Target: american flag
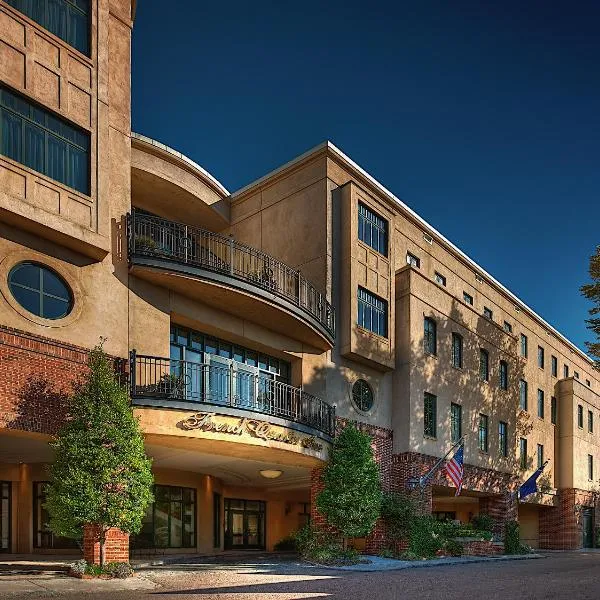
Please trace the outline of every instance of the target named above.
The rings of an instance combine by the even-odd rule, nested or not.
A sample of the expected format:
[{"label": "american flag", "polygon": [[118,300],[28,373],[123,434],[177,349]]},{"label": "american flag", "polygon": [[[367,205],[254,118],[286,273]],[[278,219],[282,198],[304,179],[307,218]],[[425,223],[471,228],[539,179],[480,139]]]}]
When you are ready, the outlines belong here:
[{"label": "american flag", "polygon": [[461,444],[451,459],[447,462],[446,469],[448,475],[452,481],[456,488],[456,496],[460,495],[462,488],[464,471],[463,458],[464,446]]}]

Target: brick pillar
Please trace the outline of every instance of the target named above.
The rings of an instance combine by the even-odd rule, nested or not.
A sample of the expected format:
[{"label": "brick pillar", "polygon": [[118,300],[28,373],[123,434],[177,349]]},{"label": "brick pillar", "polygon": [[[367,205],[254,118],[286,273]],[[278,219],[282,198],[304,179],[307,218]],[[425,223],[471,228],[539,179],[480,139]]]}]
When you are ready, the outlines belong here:
[{"label": "brick pillar", "polygon": [[508,521],[518,520],[518,507],[515,494],[507,493],[500,496],[482,497],[479,500],[479,510],[480,514],[484,513],[489,515],[494,521],[493,533],[500,538],[504,537],[505,526]]},{"label": "brick pillar", "polygon": [[392,463],[391,490],[409,495],[416,503],[418,512],[424,515],[431,514],[433,509],[432,490],[431,483],[426,484],[424,488],[422,489],[412,483],[428,473],[436,461],[432,457],[427,460],[421,455],[412,453],[405,453],[392,456]]},{"label": "brick pillar", "polygon": [[561,489],[558,494],[558,506],[542,509],[539,522],[540,532],[539,536],[540,542],[540,548],[560,550],[578,549],[582,547],[583,539],[582,506],[594,507],[597,516],[598,508],[592,493],[575,489]]},{"label": "brick pillar", "polygon": [[[105,562],[129,562],[129,535],[116,528],[110,528],[106,534],[105,553]],[[91,524],[84,526],[83,539],[83,545],[84,559],[89,563],[96,564],[100,564],[100,528],[96,525]]]}]

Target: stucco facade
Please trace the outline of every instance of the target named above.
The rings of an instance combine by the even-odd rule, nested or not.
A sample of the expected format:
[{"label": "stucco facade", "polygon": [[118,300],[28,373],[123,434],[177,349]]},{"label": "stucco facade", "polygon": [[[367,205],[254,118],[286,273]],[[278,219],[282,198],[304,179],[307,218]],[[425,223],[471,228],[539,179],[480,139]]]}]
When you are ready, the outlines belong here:
[{"label": "stucco facade", "polygon": [[[502,520],[518,516],[526,542],[539,547],[579,547],[594,522],[600,453],[596,423],[600,423],[599,380],[588,357],[328,141],[233,193],[191,159],[155,140],[131,132],[130,51],[133,17],[129,0],[90,0],[88,57],[4,1],[0,0],[0,85],[37,110],[75,128],[89,143],[87,192],[80,191],[14,158],[15,146],[0,152],[0,374],[0,552],[65,552],[66,542],[52,538],[44,524],[42,484],[52,455],[48,442],[64,419],[64,400],[85,370],[87,352],[105,337],[104,347],[127,380],[154,464],[158,498],[139,537],[130,539],[134,551],[207,552],[250,547],[269,549],[311,517],[318,522],[313,501],[336,426],[352,420],[373,435],[385,489],[405,489],[451,448],[451,405],[460,406],[460,433],[465,436],[466,481],[459,498],[441,470],[423,492],[427,511],[466,521],[479,512],[494,514],[500,532]],[[56,274],[70,293],[69,311],[58,319],[39,314],[15,292],[14,272],[24,264]],[[543,446],[544,491],[517,505],[510,493],[536,469],[538,446]],[[377,328],[360,322],[365,294],[382,307]],[[367,242],[362,232],[364,213],[383,223],[379,242]],[[436,323],[435,351],[425,352],[424,318]],[[387,543],[380,523],[365,544],[374,551]],[[435,397],[433,421],[424,415],[426,393]],[[460,361],[455,360],[454,336],[461,336]],[[519,381],[527,382],[527,407],[523,405]],[[486,377],[482,377],[481,350],[487,357]],[[520,457],[521,438],[527,440],[527,456]],[[1,104],[0,109],[15,118],[12,106]],[[527,356],[523,356],[522,335],[527,337]]]}]

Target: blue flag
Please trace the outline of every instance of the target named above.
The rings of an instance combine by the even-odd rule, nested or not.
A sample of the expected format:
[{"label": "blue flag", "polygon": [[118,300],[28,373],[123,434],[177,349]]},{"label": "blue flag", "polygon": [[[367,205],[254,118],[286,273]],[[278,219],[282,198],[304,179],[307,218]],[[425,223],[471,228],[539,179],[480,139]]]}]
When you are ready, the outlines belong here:
[{"label": "blue flag", "polygon": [[547,461],[531,475],[529,479],[522,484],[519,488],[518,493],[518,497],[522,499],[528,496],[537,492],[537,481],[544,469],[548,461]]}]

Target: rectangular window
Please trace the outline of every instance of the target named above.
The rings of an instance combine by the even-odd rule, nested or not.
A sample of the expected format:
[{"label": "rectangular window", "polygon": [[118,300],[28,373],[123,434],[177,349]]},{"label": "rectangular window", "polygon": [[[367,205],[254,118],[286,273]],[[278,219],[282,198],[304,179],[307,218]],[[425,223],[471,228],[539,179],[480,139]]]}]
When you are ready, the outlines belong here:
[{"label": "rectangular window", "polygon": [[18,10],[37,23],[85,55],[90,57],[90,0],[6,0],[7,4]]},{"label": "rectangular window", "polygon": [[488,416],[480,413],[479,418],[479,435],[478,442],[479,450],[483,452],[488,452]]},{"label": "rectangular window", "polygon": [[85,194],[90,194],[90,135],[4,87],[0,85],[0,154],[7,157]]},{"label": "rectangular window", "polygon": [[545,409],[545,404],[544,391],[538,388],[537,393],[537,414],[539,418],[544,419]]},{"label": "rectangular window", "polygon": [[457,443],[461,439],[462,435],[462,406],[451,402],[451,439],[452,443]]},{"label": "rectangular window", "polygon": [[551,358],[551,373],[553,377],[557,377],[558,369],[558,362],[557,357],[552,355]]},{"label": "rectangular window", "polygon": [[465,291],[463,291],[463,299],[465,303],[472,306],[473,304],[473,297]]},{"label": "rectangular window", "polygon": [[[74,539],[55,536],[49,527],[49,513],[45,506],[47,498],[47,487],[50,483],[38,481],[33,483],[33,525],[34,535],[33,544],[35,548],[52,549],[75,549],[78,547],[77,540]],[[0,517],[5,515],[0,509]],[[3,527],[0,524],[0,532]]]},{"label": "rectangular window", "polygon": [[556,397],[552,396],[551,399],[551,422],[552,424],[556,424],[557,420],[557,401]]},{"label": "rectangular window", "polygon": [[580,377],[578,372],[576,371],[574,371],[574,377],[575,379],[579,379],[579,377]]},{"label": "rectangular window", "polygon": [[381,254],[387,257],[388,237],[388,222],[367,207],[367,206],[359,202],[358,207],[358,235],[360,240]]},{"label": "rectangular window", "polygon": [[538,367],[542,368],[543,370],[545,361],[544,356],[544,349],[540,346],[538,346]]},{"label": "rectangular window", "polygon": [[221,544],[221,494],[215,492],[213,495],[213,548],[220,548]]},{"label": "rectangular window", "polygon": [[463,340],[462,336],[456,333],[452,333],[452,366],[456,368],[463,368]]},{"label": "rectangular window", "polygon": [[484,307],[483,313],[484,317],[490,320],[493,320],[493,312],[490,308],[486,307]]},{"label": "rectangular window", "polygon": [[583,420],[584,422],[583,414],[583,407],[582,405],[578,405],[578,414],[577,418],[578,422],[578,427],[583,429]]},{"label": "rectangular window", "polygon": [[435,282],[442,286],[446,287],[446,277],[439,273],[440,272],[435,272],[434,278]]},{"label": "rectangular window", "polygon": [[563,376],[564,378],[568,378],[569,376],[569,366],[565,364],[563,367]]},{"label": "rectangular window", "polygon": [[593,417],[593,411],[589,410],[588,411],[588,431],[589,433],[593,433],[594,428]]},{"label": "rectangular window", "polygon": [[520,341],[521,339],[521,356],[525,358],[527,358],[528,354],[528,340],[526,335],[525,334],[521,334]]},{"label": "rectangular window", "polygon": [[589,387],[591,387],[591,383],[590,380],[586,379],[586,385]]},{"label": "rectangular window", "polygon": [[387,337],[388,333],[388,302],[382,299],[359,286],[358,291],[358,325],[383,337]]},{"label": "rectangular window", "polygon": [[501,456],[506,457],[508,456],[508,444],[507,427],[508,427],[506,422],[500,421],[499,423],[499,427],[498,431],[499,435],[499,452]]},{"label": "rectangular window", "polygon": [[544,463],[544,446],[541,444],[537,444],[537,467],[538,469],[542,468],[542,467]]},{"label": "rectangular window", "polygon": [[435,320],[426,316],[424,319],[424,352],[428,354],[435,355],[437,354],[437,325]]},{"label": "rectangular window", "polygon": [[412,254],[409,252],[407,252],[406,259],[407,264],[408,264],[415,268],[420,268],[420,259],[416,256]]},{"label": "rectangular window", "polygon": [[508,365],[506,361],[501,360],[499,364],[499,385],[502,390],[508,390]]},{"label": "rectangular window", "polygon": [[480,358],[479,367],[480,379],[484,381],[489,381],[489,356],[488,352],[484,349],[480,349]]},{"label": "rectangular window", "polygon": [[527,448],[527,438],[520,438],[519,448],[520,452],[520,468],[525,471],[527,468],[528,457],[527,454],[528,453]]},{"label": "rectangular window", "polygon": [[520,398],[520,408],[525,411],[529,410],[528,409],[528,385],[525,380],[521,379],[519,384]]},{"label": "rectangular window", "polygon": [[12,483],[8,481],[0,481],[0,552],[10,552],[11,548],[11,521],[12,513],[11,509],[12,489]]},{"label": "rectangular window", "polygon": [[588,478],[591,482],[594,478],[594,474],[593,455],[588,455]]},{"label": "rectangular window", "polygon": [[504,330],[508,333],[512,333],[512,326],[508,321],[504,321]]},{"label": "rectangular window", "polygon": [[437,398],[434,394],[426,393],[424,395],[424,436],[435,438],[437,434]]}]

